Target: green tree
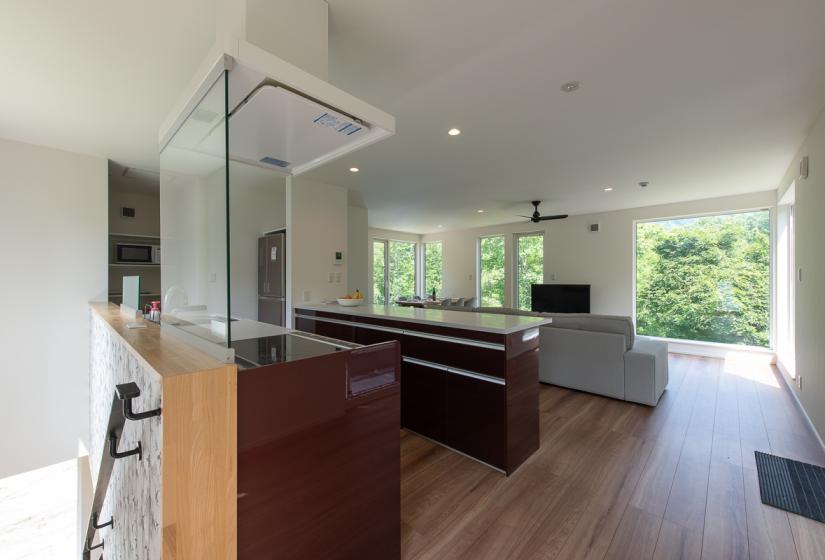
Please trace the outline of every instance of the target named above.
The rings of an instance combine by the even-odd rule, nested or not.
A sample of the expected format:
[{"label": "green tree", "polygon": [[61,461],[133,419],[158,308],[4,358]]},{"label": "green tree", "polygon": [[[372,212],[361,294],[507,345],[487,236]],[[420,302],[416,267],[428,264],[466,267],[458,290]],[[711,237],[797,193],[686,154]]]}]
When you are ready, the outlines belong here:
[{"label": "green tree", "polygon": [[770,278],[770,216],[768,210],[736,214],[644,223],[637,225],[636,257],[637,329],[640,334],[673,338],[759,346],[769,346]]},{"label": "green tree", "polygon": [[431,295],[434,290],[437,295],[441,294],[442,290],[443,258],[443,249],[441,241],[437,242],[432,242],[424,244],[424,295]]},{"label": "green tree", "polygon": [[504,305],[505,293],[505,238],[501,236],[480,238],[480,272],[481,306],[500,307]]},{"label": "green tree", "polygon": [[378,304],[385,304],[385,246],[383,241],[375,240],[373,243],[373,303]]},{"label": "green tree", "polygon": [[410,297],[415,295],[416,243],[390,240],[388,243],[389,265],[389,302],[395,302],[401,297]]},{"label": "green tree", "polygon": [[531,284],[538,284],[543,282],[543,234],[537,234],[523,235],[518,237],[517,249],[518,259],[517,271],[518,309],[531,309]]}]

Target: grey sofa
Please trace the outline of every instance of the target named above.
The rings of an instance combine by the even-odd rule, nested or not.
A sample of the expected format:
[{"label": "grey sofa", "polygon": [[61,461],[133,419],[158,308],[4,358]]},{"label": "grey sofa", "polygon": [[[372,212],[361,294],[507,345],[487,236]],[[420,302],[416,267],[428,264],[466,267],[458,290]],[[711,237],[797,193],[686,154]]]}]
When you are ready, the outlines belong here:
[{"label": "grey sofa", "polygon": [[540,328],[540,365],[539,380],[543,382],[652,406],[657,404],[668,383],[668,367],[667,346],[665,342],[636,335],[631,317],[587,314],[548,314],[504,308],[482,308],[470,309],[462,308],[460,310],[492,313],[543,316],[553,318],[553,324]]}]

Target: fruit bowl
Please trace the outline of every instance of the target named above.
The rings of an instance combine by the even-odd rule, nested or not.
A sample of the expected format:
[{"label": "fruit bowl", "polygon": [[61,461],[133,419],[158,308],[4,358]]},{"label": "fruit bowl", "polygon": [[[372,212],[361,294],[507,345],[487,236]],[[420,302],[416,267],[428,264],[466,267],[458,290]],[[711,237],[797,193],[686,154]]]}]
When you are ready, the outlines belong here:
[{"label": "fruit bowl", "polygon": [[357,306],[363,304],[363,298],[358,299],[350,298],[337,298],[339,305],[346,306]]}]

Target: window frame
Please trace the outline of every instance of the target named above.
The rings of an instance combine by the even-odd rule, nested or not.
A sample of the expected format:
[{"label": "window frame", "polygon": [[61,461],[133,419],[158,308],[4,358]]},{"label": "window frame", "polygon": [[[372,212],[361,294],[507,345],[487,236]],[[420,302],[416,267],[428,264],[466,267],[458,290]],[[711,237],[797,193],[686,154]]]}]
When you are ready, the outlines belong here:
[{"label": "window frame", "polygon": [[767,211],[769,215],[769,313],[768,319],[769,331],[769,347],[672,338],[643,335],[649,338],[675,344],[680,344],[711,347],[725,349],[747,350],[758,352],[776,352],[775,325],[776,250],[776,207],[768,206],[757,206],[730,210],[723,210],[638,219],[634,219],[632,223],[631,264],[631,286],[632,320],[635,328],[637,324],[637,228],[638,224],[718,216],[724,216]]},{"label": "window frame", "polygon": [[534,230],[536,231],[513,233],[513,242],[514,256],[512,264],[512,272],[513,276],[512,289],[512,307],[519,310],[519,285],[520,239],[527,237],[540,237],[542,240],[542,283],[544,283],[544,256],[545,258],[544,242],[545,230]]},{"label": "window frame", "polygon": [[[420,276],[419,267],[420,260],[419,255],[421,242],[394,238],[372,237],[373,246],[372,261],[370,264],[370,274],[374,270],[375,248],[376,243],[382,244],[384,253],[384,284],[383,288],[384,300],[384,305],[390,305],[395,302],[390,302],[390,272],[389,245],[391,242],[413,245],[413,253],[414,261],[413,265],[414,275],[414,286],[413,295],[419,295],[419,288],[420,284],[419,277]],[[370,286],[373,291],[372,297],[374,304],[375,298],[374,288],[375,286],[375,280],[373,276]]]}]

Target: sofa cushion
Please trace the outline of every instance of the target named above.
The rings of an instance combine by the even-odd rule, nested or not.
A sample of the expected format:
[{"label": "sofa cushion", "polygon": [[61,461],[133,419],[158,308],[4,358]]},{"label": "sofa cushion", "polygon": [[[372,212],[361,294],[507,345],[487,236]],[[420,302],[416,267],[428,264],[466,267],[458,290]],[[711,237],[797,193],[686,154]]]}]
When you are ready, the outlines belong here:
[{"label": "sofa cushion", "polygon": [[634,347],[635,340],[635,331],[632,319],[626,316],[622,316],[587,314],[578,314],[540,313],[539,316],[549,317],[553,319],[553,327],[618,334],[624,335],[626,351]]}]

